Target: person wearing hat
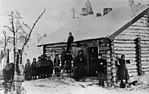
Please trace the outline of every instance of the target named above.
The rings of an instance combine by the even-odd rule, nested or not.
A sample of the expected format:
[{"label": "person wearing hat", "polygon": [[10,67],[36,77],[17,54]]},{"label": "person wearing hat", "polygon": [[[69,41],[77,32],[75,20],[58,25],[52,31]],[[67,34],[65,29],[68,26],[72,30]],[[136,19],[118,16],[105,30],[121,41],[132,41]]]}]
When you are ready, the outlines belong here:
[{"label": "person wearing hat", "polygon": [[37,65],[36,58],[33,58],[33,61],[31,67],[32,65],[32,78],[35,79],[36,79],[37,75]]},{"label": "person wearing hat", "polygon": [[31,64],[29,59],[27,59],[27,63],[26,63],[24,72],[25,74],[25,79],[27,80],[31,80],[32,78],[32,69]]},{"label": "person wearing hat", "polygon": [[60,61],[57,53],[55,56],[54,63],[54,67],[55,71],[54,71],[56,76],[59,76],[60,70],[59,65],[60,67]]},{"label": "person wearing hat", "polygon": [[12,88],[11,88],[13,84],[14,75],[15,67],[14,63],[9,63],[4,67],[3,72],[3,76],[4,80],[3,78],[4,82],[2,83],[4,87],[4,90],[5,88],[4,94],[6,94],[11,91]]},{"label": "person wearing hat", "polygon": [[47,56],[48,68],[48,72],[47,76],[49,77],[52,76],[53,72],[53,60],[52,62],[50,55],[48,58]]},{"label": "person wearing hat", "polygon": [[87,62],[86,58],[83,54],[83,52],[81,49],[78,53],[78,54],[74,59],[74,64],[73,62],[74,66],[74,77],[77,81],[81,79],[86,76],[86,72]]},{"label": "person wearing hat", "polygon": [[64,70],[65,66],[66,57],[66,53],[65,48],[63,48],[63,52],[61,54],[61,70]]},{"label": "person wearing hat", "polygon": [[69,36],[67,40],[67,50],[65,51],[69,51],[71,47],[72,42],[73,44],[74,38],[71,32],[69,32]]},{"label": "person wearing hat", "polygon": [[99,86],[105,87],[103,86],[105,86],[104,82],[106,81],[107,69],[107,62],[105,58],[104,60],[102,54],[98,54],[98,66],[97,70],[98,74]]},{"label": "person wearing hat", "polygon": [[[120,59],[119,60],[119,64],[117,65],[118,67],[117,73],[118,77],[118,81],[120,81],[120,86],[121,88],[125,88],[125,85],[129,83],[127,81],[129,80],[129,76],[128,71],[126,66],[126,62],[127,63],[125,59],[125,55],[123,54],[122,54]],[[124,82],[125,80],[125,84]]]},{"label": "person wearing hat", "polygon": [[65,67],[66,73],[71,73],[71,62],[73,58],[72,57],[72,56],[69,51],[67,52],[66,53],[66,60],[65,58],[66,62],[66,66]]}]

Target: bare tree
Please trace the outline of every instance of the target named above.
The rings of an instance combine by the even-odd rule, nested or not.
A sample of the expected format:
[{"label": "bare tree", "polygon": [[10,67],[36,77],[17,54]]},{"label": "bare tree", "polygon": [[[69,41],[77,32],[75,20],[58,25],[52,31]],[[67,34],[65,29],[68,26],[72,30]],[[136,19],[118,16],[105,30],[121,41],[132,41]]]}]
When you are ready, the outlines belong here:
[{"label": "bare tree", "polygon": [[[10,31],[12,32],[13,40],[12,44],[13,42],[13,47],[14,61],[15,62],[16,51],[17,47],[16,49],[17,45],[17,42],[20,37],[20,36],[18,37],[19,34],[22,36],[21,38],[24,38],[24,40],[22,48],[21,49],[23,53],[25,47],[29,41],[32,33],[33,32],[35,27],[39,20],[40,18],[41,20],[41,18],[45,12],[46,11],[44,8],[44,10],[38,17],[33,24],[33,26],[31,27],[27,24],[26,24],[22,21],[22,17],[20,15],[18,11],[11,11],[11,14],[9,15],[10,19],[9,18],[11,26],[3,26],[5,27]],[[24,29],[24,27],[27,27],[29,29],[29,33],[27,33]],[[27,35],[23,37],[22,33],[24,33],[24,31]]]},{"label": "bare tree", "polygon": [[16,47],[16,36],[18,32],[22,27],[20,23],[19,24],[20,20],[21,19],[23,19],[19,16],[21,15],[16,11],[11,11],[11,14],[9,15],[10,19],[9,18],[11,26],[10,27],[8,26],[3,26],[9,29],[9,31],[11,31],[13,35],[13,45],[14,59],[14,63],[15,61]]}]

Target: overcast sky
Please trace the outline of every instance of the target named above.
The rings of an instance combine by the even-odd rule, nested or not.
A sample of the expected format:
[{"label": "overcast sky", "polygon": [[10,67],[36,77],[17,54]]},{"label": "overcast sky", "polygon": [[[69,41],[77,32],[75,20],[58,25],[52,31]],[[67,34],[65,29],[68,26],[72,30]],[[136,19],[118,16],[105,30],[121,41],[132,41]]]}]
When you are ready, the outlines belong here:
[{"label": "overcast sky", "polygon": [[[73,6],[75,7],[76,11],[76,15],[80,15],[78,14],[80,13],[82,6],[83,8],[86,0],[0,0],[0,35],[2,34],[2,30],[7,30],[2,26],[7,25],[9,25],[8,18],[9,13],[14,10],[20,11],[19,12],[23,18],[24,22],[30,25],[31,26],[35,20],[43,10],[45,8],[46,8],[46,12],[38,23],[33,34],[34,35],[38,34],[36,33],[43,34],[43,32],[49,33],[48,34],[52,32],[57,28],[61,26],[72,18],[72,14],[71,10]],[[111,7],[113,8],[125,6],[129,4],[128,1],[129,0],[90,0],[91,3],[93,8],[94,13],[95,12],[99,11],[100,13],[104,7]],[[134,0],[136,4],[137,3],[145,3],[149,1],[149,0]]]}]

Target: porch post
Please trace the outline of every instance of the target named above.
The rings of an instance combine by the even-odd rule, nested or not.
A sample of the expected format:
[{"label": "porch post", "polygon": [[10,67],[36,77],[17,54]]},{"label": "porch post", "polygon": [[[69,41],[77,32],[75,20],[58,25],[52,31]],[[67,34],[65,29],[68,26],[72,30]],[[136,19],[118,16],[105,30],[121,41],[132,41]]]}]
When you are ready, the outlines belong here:
[{"label": "porch post", "polygon": [[116,72],[115,59],[114,49],[114,45],[112,41],[109,39],[108,38],[108,43],[107,48],[108,46],[107,55],[107,83],[108,87],[111,87],[115,84],[116,80]]},{"label": "porch post", "polygon": [[141,42],[140,44],[141,38],[140,37],[135,40],[136,44],[136,57],[137,65],[136,63],[138,75],[141,75],[142,74],[142,70],[141,59]]},{"label": "porch post", "polygon": [[43,46],[43,54],[45,57],[46,50],[46,46],[44,44]]}]

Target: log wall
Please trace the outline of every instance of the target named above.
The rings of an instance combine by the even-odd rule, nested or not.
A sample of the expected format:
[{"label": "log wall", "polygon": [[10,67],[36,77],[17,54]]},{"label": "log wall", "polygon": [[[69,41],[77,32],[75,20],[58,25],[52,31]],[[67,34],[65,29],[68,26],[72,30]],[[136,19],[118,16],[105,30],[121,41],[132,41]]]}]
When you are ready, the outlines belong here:
[{"label": "log wall", "polygon": [[[115,54],[120,57],[121,54],[125,54],[126,55],[126,59],[129,60],[130,60],[131,64],[127,64],[127,66],[130,76],[138,75],[138,70],[137,72],[138,65],[137,65],[139,61],[138,58],[138,54],[140,53],[140,58],[141,67],[139,67],[143,70],[141,71],[149,72],[149,27],[145,24],[147,23],[146,20],[147,20],[145,15],[144,17],[143,17],[136,22],[127,29],[117,36],[115,38],[113,42],[114,42],[114,46]],[[137,45],[139,44],[136,41],[137,38],[140,38],[140,44],[139,42],[140,48],[140,52],[138,51]]]}]

